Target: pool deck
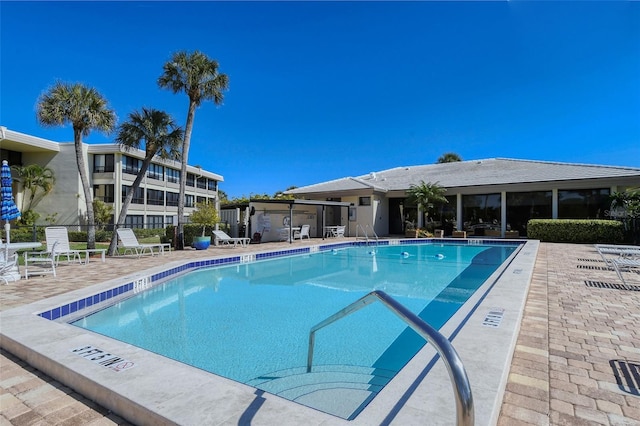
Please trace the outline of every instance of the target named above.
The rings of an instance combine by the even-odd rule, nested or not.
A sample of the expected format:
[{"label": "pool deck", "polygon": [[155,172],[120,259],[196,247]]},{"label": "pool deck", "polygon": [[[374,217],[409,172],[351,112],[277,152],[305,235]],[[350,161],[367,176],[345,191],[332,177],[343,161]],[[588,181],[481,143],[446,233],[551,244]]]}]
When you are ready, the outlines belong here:
[{"label": "pool deck", "polygon": [[[628,283],[637,285],[638,291],[589,287],[587,281],[609,284],[620,284],[614,271],[606,270],[593,246],[540,243],[537,257],[497,424],[502,425],[640,425],[640,275],[627,273]],[[127,425],[126,421],[44,374],[2,349],[0,353],[0,425]],[[135,258],[107,258],[105,264],[94,258],[88,266],[60,264],[57,277],[37,277],[0,286],[0,310],[5,311],[142,270],[178,260],[190,260],[217,255],[286,248],[321,243],[316,239],[290,245],[286,243],[271,243],[240,248],[218,247],[203,251],[189,249],[162,256]],[[621,377],[621,385],[616,380],[616,373]]]}]

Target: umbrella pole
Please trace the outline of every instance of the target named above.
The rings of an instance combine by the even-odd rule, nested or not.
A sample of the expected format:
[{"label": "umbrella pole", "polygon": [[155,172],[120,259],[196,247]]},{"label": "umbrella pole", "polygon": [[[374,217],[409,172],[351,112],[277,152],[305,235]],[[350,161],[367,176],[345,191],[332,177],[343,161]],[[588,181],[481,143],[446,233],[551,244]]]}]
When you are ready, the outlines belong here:
[{"label": "umbrella pole", "polygon": [[6,220],[5,223],[5,232],[6,244],[8,245],[10,242],[10,224],[8,220]]}]

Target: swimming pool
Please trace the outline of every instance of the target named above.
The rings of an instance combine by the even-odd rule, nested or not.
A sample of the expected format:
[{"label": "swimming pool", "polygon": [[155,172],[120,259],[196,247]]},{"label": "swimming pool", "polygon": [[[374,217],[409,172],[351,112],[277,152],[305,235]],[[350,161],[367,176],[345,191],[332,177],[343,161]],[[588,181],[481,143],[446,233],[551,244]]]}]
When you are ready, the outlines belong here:
[{"label": "swimming pool", "polygon": [[317,337],[314,372],[307,374],[304,368],[307,357],[309,330],[318,323],[373,290],[383,290],[436,329],[442,326],[516,249],[516,245],[439,244],[348,247],[239,265],[200,269],[172,279],[116,304],[73,322],[77,326],[120,340],[202,369],[255,387],[346,419],[353,419],[424,345],[425,341],[381,304],[375,304],[323,330]]},{"label": "swimming pool", "polygon": [[[354,420],[348,421],[289,401],[256,388],[218,376],[125,343],[67,324],[70,319],[88,306],[92,309],[104,307],[150,287],[163,285],[165,281],[188,271],[215,265],[232,265],[242,270],[244,263],[297,254],[309,254],[362,244],[351,241],[319,245],[305,242],[291,245],[267,244],[241,249],[176,253],[159,263],[145,262],[148,266],[136,272],[123,273],[121,277],[5,311],[0,312],[2,346],[34,367],[125,418],[135,424],[214,424],[225,420],[235,424],[271,425],[326,424],[360,425],[381,424],[411,424],[417,421],[433,424],[450,424],[455,415],[451,381],[431,345],[426,345],[407,363]],[[490,276],[462,307],[440,328],[440,332],[452,341],[466,368],[474,395],[476,424],[493,424],[497,418],[520,319],[538,248],[538,241],[518,241],[522,247],[517,254]],[[424,244],[430,240],[382,240],[380,245],[413,242]],[[454,244],[479,245],[479,240],[450,240]],[[112,259],[111,270],[126,260]],[[340,399],[350,399],[350,391],[338,394]],[[502,316],[498,323],[491,318],[497,311]],[[368,267],[373,273],[373,259]]]}]

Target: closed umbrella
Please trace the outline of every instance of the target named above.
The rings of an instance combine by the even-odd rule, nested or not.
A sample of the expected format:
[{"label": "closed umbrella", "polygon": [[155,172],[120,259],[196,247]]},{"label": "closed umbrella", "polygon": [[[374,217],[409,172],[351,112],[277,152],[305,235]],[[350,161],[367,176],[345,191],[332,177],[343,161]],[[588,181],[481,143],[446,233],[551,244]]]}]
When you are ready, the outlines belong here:
[{"label": "closed umbrella", "polygon": [[3,160],[1,169],[0,170],[0,192],[1,208],[0,219],[5,221],[6,244],[10,243],[10,226],[9,221],[17,218],[21,216],[21,214],[14,201],[12,189],[12,181],[11,172],[7,160]]}]

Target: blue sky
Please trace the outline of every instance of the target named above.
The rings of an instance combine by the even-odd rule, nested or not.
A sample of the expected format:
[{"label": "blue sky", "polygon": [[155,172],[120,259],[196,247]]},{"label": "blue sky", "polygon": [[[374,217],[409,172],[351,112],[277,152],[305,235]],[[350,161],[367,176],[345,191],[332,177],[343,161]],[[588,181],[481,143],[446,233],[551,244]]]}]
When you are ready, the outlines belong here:
[{"label": "blue sky", "polygon": [[[224,176],[225,182],[220,186],[230,197],[266,193],[401,166],[434,163],[444,152],[456,152],[465,160],[499,157],[640,167],[640,3],[632,2],[124,2],[0,2],[0,124],[13,130],[60,142],[72,140],[72,128],[43,128],[34,117],[37,98],[56,81],[79,82],[96,88],[106,98],[122,123],[129,113],[144,106],[168,111],[180,125],[185,125],[188,97],[158,88],[156,81],[173,52],[200,50],[220,63],[220,71],[229,75],[230,86],[222,106],[205,103],[196,112],[189,162]],[[89,143],[112,142],[115,136],[94,132],[84,140]]]}]

